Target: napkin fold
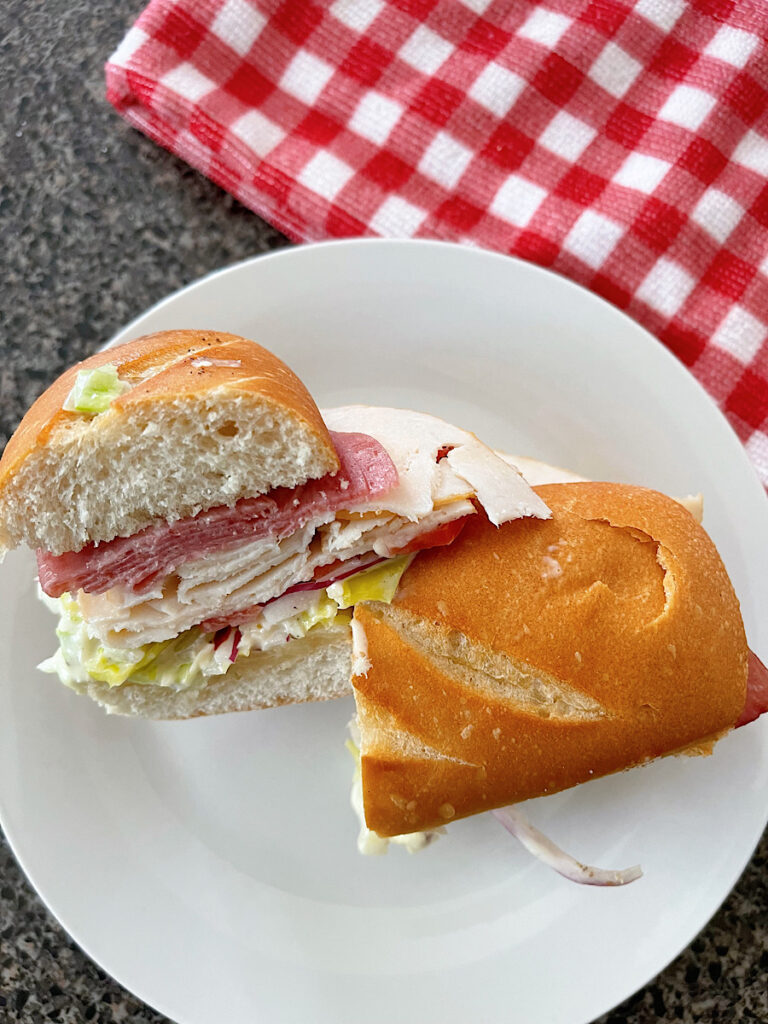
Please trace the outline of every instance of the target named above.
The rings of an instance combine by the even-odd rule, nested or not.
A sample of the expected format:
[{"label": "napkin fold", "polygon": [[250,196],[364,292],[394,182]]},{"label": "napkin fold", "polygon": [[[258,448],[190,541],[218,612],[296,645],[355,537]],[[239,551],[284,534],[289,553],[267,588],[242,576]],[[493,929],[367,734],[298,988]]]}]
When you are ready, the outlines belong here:
[{"label": "napkin fold", "polygon": [[180,156],[296,241],[366,235],[448,239],[514,254],[564,274],[603,296],[647,327],[692,370],[733,424],[764,483],[768,482],[768,23],[760,5],[729,0],[551,0],[547,4],[516,0],[337,0],[333,4],[270,0],[152,0],[106,65],[108,99],[128,122]]}]

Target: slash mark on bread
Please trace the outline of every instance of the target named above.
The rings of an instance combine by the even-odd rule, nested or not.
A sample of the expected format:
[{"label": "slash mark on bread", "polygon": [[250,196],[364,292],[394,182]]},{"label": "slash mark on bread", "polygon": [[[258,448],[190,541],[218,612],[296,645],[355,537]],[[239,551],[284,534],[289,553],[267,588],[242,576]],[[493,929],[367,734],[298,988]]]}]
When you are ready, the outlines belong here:
[{"label": "slash mark on bread", "polygon": [[549,674],[500,652],[471,641],[460,631],[422,619],[402,609],[386,605],[370,604],[370,614],[393,628],[407,644],[442,672],[479,694],[518,710],[545,718],[588,721],[609,717],[611,713],[601,703]]},{"label": "slash mark on bread", "polygon": [[380,705],[358,695],[357,708],[357,721],[361,734],[365,736],[365,745],[368,751],[381,749],[390,750],[395,746],[400,756],[407,759],[444,761],[479,769],[481,766],[456,756],[452,756],[429,745],[413,733],[404,729],[394,714]]}]

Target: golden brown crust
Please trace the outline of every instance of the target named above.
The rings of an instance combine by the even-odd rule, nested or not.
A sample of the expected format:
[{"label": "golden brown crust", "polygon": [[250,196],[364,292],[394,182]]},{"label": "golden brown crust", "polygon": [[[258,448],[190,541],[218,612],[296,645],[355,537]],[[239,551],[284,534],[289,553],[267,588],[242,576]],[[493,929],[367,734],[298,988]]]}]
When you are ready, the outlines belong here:
[{"label": "golden brown crust", "polygon": [[[419,830],[459,817],[555,791],[653,758],[730,729],[743,708],[746,690],[747,646],[736,596],[713,543],[689,513],[672,499],[646,489],[605,482],[544,485],[536,490],[554,512],[551,521],[519,520],[497,529],[477,515],[452,547],[423,553],[405,574],[392,607],[358,606],[354,615],[365,629],[371,670],[353,680],[364,723],[379,730],[361,760],[367,824],[383,836]],[[462,634],[489,656],[501,656],[561,691],[562,701],[532,710],[511,691],[499,694],[505,683],[487,676],[488,687],[468,683],[434,652]],[[574,690],[599,710],[588,714],[567,711]],[[386,731],[391,722],[409,735],[410,753],[402,753],[402,735]],[[429,644],[413,641],[418,624],[428,623]],[[438,752],[442,759],[419,752],[419,745]]]},{"label": "golden brown crust", "polygon": [[[126,411],[146,402],[162,402],[224,386],[236,391],[266,396],[305,422],[319,444],[327,449],[330,471],[339,463],[326,427],[311,396],[299,379],[280,359],[256,343],[225,332],[189,330],[175,330],[155,333],[99,352],[65,371],[32,405],[9,441],[0,460],[0,490],[4,487],[26,458],[38,447],[44,445],[59,426],[78,416],[61,409],[80,370],[94,368],[107,363],[116,364],[120,378],[137,385],[112,403],[112,408]],[[239,362],[240,366],[194,366],[193,361],[201,358]]]}]

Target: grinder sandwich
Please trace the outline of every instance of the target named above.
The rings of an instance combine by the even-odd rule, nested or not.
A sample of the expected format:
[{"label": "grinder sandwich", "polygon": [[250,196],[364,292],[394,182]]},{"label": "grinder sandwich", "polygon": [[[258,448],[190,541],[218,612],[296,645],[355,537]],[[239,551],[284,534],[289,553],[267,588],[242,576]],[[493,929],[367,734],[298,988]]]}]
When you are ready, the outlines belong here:
[{"label": "grinder sandwich", "polygon": [[24,542],[36,549],[42,597],[59,616],[59,650],[42,666],[113,712],[159,718],[176,718],[338,696],[349,691],[351,606],[364,597],[387,601],[415,551],[452,542],[478,508],[499,524],[523,515],[547,516],[549,510],[518,473],[468,433],[435,418],[406,411],[354,406],[320,412],[301,381],[273,354],[244,338],[217,332],[169,330],[100,353],[68,371],[31,407],[0,461],[0,549]]},{"label": "grinder sandwich", "polygon": [[738,601],[719,555],[705,531],[681,504],[655,491],[621,484],[581,482],[546,485],[535,489],[553,513],[547,521],[520,520],[497,529],[478,515],[449,552],[425,552],[404,574],[392,604],[362,603],[355,608],[354,687],[365,825],[382,838],[422,832],[466,816],[549,794],[675,751],[701,751],[726,732],[768,710],[768,677],[758,660],[748,652]]}]

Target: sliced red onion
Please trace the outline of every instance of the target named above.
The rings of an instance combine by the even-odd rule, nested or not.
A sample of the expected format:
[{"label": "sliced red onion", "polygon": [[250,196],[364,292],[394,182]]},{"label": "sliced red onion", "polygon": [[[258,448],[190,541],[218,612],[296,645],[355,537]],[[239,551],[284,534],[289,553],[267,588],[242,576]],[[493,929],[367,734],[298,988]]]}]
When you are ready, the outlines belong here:
[{"label": "sliced red onion", "polygon": [[[385,556],[380,556],[353,566],[345,571],[330,575],[322,579],[310,581],[293,585],[276,598],[270,600],[277,600],[282,597],[295,593],[324,589],[333,584],[374,566],[386,560]],[[359,557],[350,561],[358,561]]]},{"label": "sliced red onion", "polygon": [[214,652],[225,642],[231,631],[231,626],[225,626],[216,631],[213,641]]},{"label": "sliced red onion", "polygon": [[643,873],[639,865],[623,870],[608,870],[582,864],[559,848],[556,844],[531,824],[518,808],[511,806],[493,810],[491,814],[534,856],[566,878],[577,883],[600,886],[617,886],[627,884],[641,877]]},{"label": "sliced red onion", "polygon": [[242,638],[242,634],[239,628],[235,628],[234,633],[234,637],[231,652],[229,658],[230,662],[234,663],[237,657],[240,642]]}]

